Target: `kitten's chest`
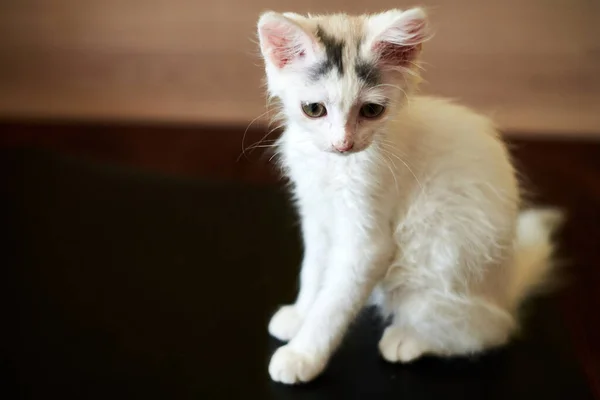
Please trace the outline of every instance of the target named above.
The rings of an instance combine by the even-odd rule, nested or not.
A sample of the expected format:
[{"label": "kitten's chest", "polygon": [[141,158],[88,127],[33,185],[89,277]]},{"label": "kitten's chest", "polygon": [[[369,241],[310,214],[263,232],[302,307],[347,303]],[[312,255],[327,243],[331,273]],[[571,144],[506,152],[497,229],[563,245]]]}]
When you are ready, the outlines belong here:
[{"label": "kitten's chest", "polygon": [[351,201],[372,195],[376,189],[372,184],[374,180],[374,171],[370,170],[368,166],[358,160],[351,160],[338,156],[329,157],[325,156],[311,159],[296,160],[289,165],[288,174],[294,184],[297,196],[304,197],[319,198],[323,201],[330,202],[341,200]]}]

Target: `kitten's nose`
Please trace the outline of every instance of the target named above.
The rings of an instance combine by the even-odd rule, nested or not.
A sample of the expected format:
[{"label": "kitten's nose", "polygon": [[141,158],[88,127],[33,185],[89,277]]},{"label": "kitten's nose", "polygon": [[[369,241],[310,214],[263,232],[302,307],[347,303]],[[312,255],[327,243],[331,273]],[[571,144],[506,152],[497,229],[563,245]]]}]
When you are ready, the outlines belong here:
[{"label": "kitten's nose", "polygon": [[337,151],[342,152],[346,152],[352,149],[354,145],[353,141],[351,140],[346,140],[339,142],[336,144],[334,144],[334,147]]}]

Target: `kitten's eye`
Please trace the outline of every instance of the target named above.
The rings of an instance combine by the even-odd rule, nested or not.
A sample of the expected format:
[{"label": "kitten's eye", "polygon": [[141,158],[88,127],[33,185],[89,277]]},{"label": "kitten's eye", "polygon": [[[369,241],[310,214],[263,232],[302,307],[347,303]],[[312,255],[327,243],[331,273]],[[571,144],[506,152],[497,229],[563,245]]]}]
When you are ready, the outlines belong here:
[{"label": "kitten's eye", "polygon": [[373,103],[366,103],[361,107],[360,111],[360,115],[365,118],[369,119],[373,119],[378,117],[385,111],[385,107],[381,105]]},{"label": "kitten's eye", "polygon": [[303,104],[302,105],[302,109],[305,114],[309,117],[312,118],[319,118],[324,116],[328,113],[324,105],[319,103],[305,103]]}]

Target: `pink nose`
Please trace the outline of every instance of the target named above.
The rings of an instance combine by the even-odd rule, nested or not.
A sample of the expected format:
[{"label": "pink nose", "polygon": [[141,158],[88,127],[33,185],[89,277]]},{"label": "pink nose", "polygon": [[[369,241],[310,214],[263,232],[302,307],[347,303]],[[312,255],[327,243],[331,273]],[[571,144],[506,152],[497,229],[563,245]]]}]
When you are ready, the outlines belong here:
[{"label": "pink nose", "polygon": [[342,152],[346,152],[352,149],[354,145],[355,144],[351,141],[344,140],[344,141],[334,145],[334,147],[337,151]]}]

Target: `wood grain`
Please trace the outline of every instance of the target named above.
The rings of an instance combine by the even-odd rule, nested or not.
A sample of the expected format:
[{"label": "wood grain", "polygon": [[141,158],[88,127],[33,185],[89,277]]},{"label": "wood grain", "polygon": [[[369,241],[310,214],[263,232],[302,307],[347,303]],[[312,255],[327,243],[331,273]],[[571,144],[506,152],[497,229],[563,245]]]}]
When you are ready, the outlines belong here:
[{"label": "wood grain", "polygon": [[[320,1],[262,0],[258,1],[224,0],[215,3],[181,0],[22,0],[0,3],[0,118],[41,118],[203,123],[237,125],[246,124],[265,111],[261,84],[262,70],[253,39],[256,19],[261,11],[268,9],[320,12],[344,11],[355,13],[410,6],[414,2],[403,0],[375,0],[367,7],[364,2],[340,0]],[[508,130],[554,133],[592,134],[600,131],[600,2],[587,0],[540,0],[489,2],[462,0],[447,2],[427,0],[422,3],[429,7],[437,34],[427,47],[424,55],[427,66],[425,92],[453,97],[492,115]]]}]

